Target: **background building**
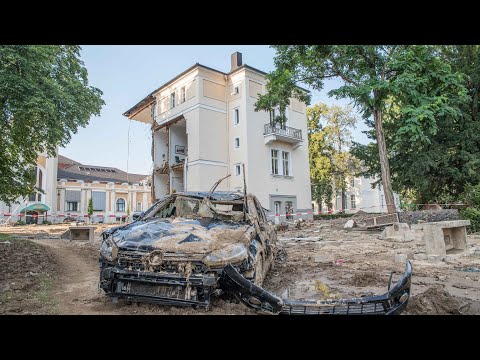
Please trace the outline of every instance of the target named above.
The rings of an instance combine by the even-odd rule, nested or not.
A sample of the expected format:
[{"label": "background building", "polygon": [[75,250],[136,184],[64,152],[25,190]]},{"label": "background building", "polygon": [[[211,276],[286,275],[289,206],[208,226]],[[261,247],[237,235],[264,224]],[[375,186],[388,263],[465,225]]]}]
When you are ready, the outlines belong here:
[{"label": "background building", "polygon": [[[386,213],[387,211],[383,189],[381,184],[373,189],[372,184],[379,180],[379,178],[367,177],[363,177],[347,178],[347,186],[342,202],[342,195],[340,191],[333,191],[334,195],[332,202],[332,206],[330,209],[323,203],[320,209],[316,202],[312,202],[312,207],[315,213],[326,213],[329,211],[334,212],[343,211],[347,213],[354,213],[360,210],[373,213]],[[394,193],[394,200],[398,212],[400,209],[400,199],[399,194]]]},{"label": "background building", "polygon": [[131,119],[152,125],[153,189],[154,198],[158,199],[175,191],[208,191],[217,180],[227,175],[232,175],[220,184],[216,190],[243,191],[244,184],[243,169],[244,164],[247,191],[256,195],[264,207],[272,214],[279,210],[295,213],[294,217],[312,218],[307,136],[306,105],[293,98],[287,110],[287,123],[282,125],[272,123],[272,114],[264,111],[254,112],[254,106],[259,94],[265,93],[266,73],[242,63],[242,54],[234,53],[231,58],[231,72],[225,73],[197,63],[148,95],[124,114]]},{"label": "background building", "polygon": [[88,199],[93,198],[93,215],[90,220],[94,222],[125,222],[129,214],[138,211],[143,211],[151,207],[150,175],[130,174],[116,168],[83,164],[59,155],[58,160],[58,179],[56,193],[57,202],[55,207],[56,213],[56,221],[66,217],[71,217],[81,219],[88,217]]},{"label": "background building", "polygon": [[0,222],[23,220],[27,223],[32,223],[43,222],[49,215],[56,202],[56,194],[57,165],[58,157],[48,157],[46,153],[42,153],[37,158],[36,166],[34,170],[36,175],[36,187],[42,189],[44,193],[40,192],[17,198],[15,202],[8,206],[4,203],[0,201]]},{"label": "background building", "polygon": [[[37,187],[41,188],[45,193],[38,193],[18,199],[16,203],[8,206],[0,201],[0,215],[2,222],[15,222],[19,220],[29,223],[62,222],[67,218],[103,223],[120,222],[125,222],[130,214],[136,211],[143,211],[151,207],[151,179],[150,175],[128,174],[120,169],[95,165],[85,165],[60,155],[50,158],[43,154],[38,157],[36,170],[37,178]],[[93,216],[88,220],[88,202],[91,197],[93,201]]]}]

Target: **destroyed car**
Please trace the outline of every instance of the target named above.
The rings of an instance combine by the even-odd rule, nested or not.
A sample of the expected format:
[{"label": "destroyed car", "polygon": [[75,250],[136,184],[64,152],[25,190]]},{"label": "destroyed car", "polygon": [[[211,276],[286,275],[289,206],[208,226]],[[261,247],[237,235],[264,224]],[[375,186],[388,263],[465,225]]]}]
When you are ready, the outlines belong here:
[{"label": "destroyed car", "polygon": [[402,312],[409,300],[411,280],[411,264],[407,261],[405,272],[395,286],[390,289],[391,276],[386,294],[369,297],[328,301],[295,301],[281,298],[267,291],[261,287],[266,274],[274,265],[277,249],[277,236],[273,223],[268,221],[264,210],[256,196],[232,192],[216,192],[204,193],[187,192],[173,194],[160,200],[132,223],[112,228],[102,233],[103,240],[100,249],[100,278],[99,287],[116,302],[119,298],[130,302],[146,302],[167,305],[183,305],[210,308],[211,298],[226,293],[231,294],[247,306],[261,313],[276,314],[393,314]]},{"label": "destroyed car", "polygon": [[[221,278],[227,265],[231,265],[231,270],[260,287],[265,276],[273,264],[276,251],[276,232],[273,224],[267,221],[264,211],[257,198],[251,195],[245,197],[242,193],[222,192],[208,193],[175,193],[159,201],[135,221],[127,225],[113,228],[104,232],[100,253],[101,273],[100,286],[106,293],[114,298],[124,298],[130,301],[143,301],[171,305],[194,305],[209,308],[211,296],[222,294]],[[260,300],[253,297],[246,300],[254,306],[271,308]]]}]

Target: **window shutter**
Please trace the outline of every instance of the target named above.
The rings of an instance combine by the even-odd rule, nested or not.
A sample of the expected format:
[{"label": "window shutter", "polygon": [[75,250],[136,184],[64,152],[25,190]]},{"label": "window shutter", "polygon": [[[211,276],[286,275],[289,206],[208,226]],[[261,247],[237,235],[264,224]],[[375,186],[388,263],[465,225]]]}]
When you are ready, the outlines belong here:
[{"label": "window shutter", "polygon": [[92,191],[93,206],[93,210],[98,211],[105,211],[106,207],[106,192]]},{"label": "window shutter", "polygon": [[81,191],[76,191],[66,190],[65,194],[65,198],[67,202],[80,202],[81,200]]}]

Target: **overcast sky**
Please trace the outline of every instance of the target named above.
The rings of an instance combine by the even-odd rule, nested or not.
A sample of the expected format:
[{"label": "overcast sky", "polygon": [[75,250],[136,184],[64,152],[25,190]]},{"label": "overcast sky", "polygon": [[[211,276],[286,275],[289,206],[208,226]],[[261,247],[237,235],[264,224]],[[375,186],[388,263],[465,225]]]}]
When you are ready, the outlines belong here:
[{"label": "overcast sky", "polygon": [[[88,71],[90,84],[102,90],[105,104],[99,117],[93,117],[87,127],[79,129],[78,133],[73,135],[70,143],[64,148],[59,148],[59,153],[82,163],[92,165],[114,166],[127,172],[128,129],[130,124],[130,139],[128,169],[129,173],[150,174],[152,169],[150,125],[129,120],[121,114],[142,99],[151,92],[197,62],[224,72],[230,72],[230,55],[237,50],[242,53],[244,63],[267,72],[274,70],[273,60],[276,52],[267,46],[261,45],[197,45],[187,46],[183,45],[139,46],[96,45],[94,46],[82,46],[81,57]],[[339,80],[329,80],[321,93],[313,93],[312,104],[319,101],[329,104],[348,104],[349,100],[336,100],[325,95],[329,90],[340,85]],[[367,144],[368,140],[361,130],[367,129],[360,119],[353,133],[354,140]]]}]

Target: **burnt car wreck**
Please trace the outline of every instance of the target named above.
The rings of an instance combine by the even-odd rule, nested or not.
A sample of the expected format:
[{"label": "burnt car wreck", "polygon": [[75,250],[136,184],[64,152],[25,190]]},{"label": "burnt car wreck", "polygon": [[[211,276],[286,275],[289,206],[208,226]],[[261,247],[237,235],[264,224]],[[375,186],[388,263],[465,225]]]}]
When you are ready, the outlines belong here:
[{"label": "burnt car wreck", "polygon": [[175,193],[160,200],[133,222],[129,224],[109,229],[102,234],[103,239],[100,249],[100,288],[115,301],[122,299],[131,302],[144,302],[180,306],[194,306],[210,309],[212,297],[227,293],[234,295],[239,301],[261,313],[275,314],[399,314],[406,306],[410,295],[411,277],[411,264],[407,261],[405,272],[399,281],[384,294],[370,297],[329,301],[295,301],[281,298],[263,289],[262,284],[266,275],[274,265],[277,249],[277,237],[274,225],[268,220],[259,201],[254,195],[230,192],[219,192],[201,193],[190,192],[186,193]]}]

